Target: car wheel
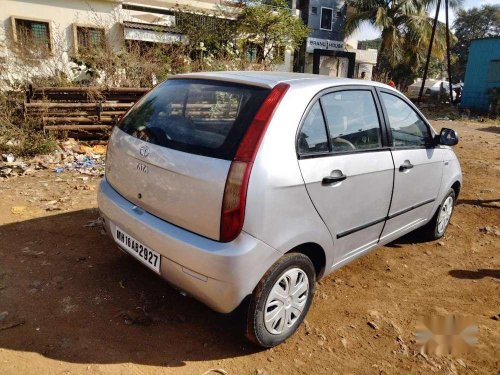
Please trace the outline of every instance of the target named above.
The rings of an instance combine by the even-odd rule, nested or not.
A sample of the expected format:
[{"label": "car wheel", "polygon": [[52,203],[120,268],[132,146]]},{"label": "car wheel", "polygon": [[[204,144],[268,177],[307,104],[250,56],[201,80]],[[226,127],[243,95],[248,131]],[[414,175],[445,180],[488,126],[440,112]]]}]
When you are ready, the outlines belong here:
[{"label": "car wheel", "polygon": [[251,297],[247,314],[246,335],[251,342],[263,347],[273,347],[283,342],[293,334],[302,322],[309,309],[314,294],[316,273],[310,258],[300,253],[291,253],[285,255],[268,270],[255,289]]},{"label": "car wheel", "polygon": [[442,202],[434,216],[428,224],[424,228],[424,232],[427,238],[431,240],[436,240],[442,237],[445,233],[450,221],[453,211],[455,203],[455,193],[453,189],[450,190]]}]

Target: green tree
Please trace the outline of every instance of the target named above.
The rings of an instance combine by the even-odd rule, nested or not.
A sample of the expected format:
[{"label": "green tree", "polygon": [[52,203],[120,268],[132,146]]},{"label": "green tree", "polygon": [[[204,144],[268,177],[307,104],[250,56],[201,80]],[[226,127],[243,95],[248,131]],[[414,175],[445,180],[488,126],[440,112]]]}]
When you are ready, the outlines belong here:
[{"label": "green tree", "polygon": [[310,30],[301,20],[293,15],[286,1],[282,0],[273,0],[266,2],[255,2],[245,3],[238,19],[238,30],[242,37],[258,46],[257,62],[267,64],[280,55],[280,49],[287,48],[293,50],[297,48],[309,34]]},{"label": "green tree", "polygon": [[[417,34],[409,33],[405,35],[405,43],[402,47],[401,59],[394,65],[386,67],[386,70],[391,72],[391,77],[398,86],[401,91],[405,91],[409,85],[413,83],[417,77],[422,77],[425,63],[427,57],[428,47],[430,36],[424,36]],[[446,68],[446,44],[445,40],[446,34],[446,29],[444,23],[438,22],[430,62],[428,74],[428,78],[437,78]],[[452,35],[451,41],[455,40]],[[425,43],[419,42],[424,39]]]},{"label": "green tree", "polygon": [[227,43],[236,40],[236,23],[231,14],[227,14],[221,10],[214,15],[205,14],[196,14],[187,12],[179,12],[177,15],[177,26],[180,32],[187,37],[187,46],[189,55],[194,59],[202,57],[204,53],[217,55],[225,50]]},{"label": "green tree", "polygon": [[[397,66],[409,62],[415,63],[425,58],[425,52],[428,47],[432,29],[432,20],[429,16],[428,12],[435,0],[347,0],[348,11],[344,27],[344,31],[348,36],[365,23],[369,23],[381,31],[381,43],[379,51],[376,72],[379,78],[388,73]],[[433,52],[434,57],[443,57],[445,42],[445,32],[437,32],[434,43]],[[461,0],[450,0],[450,7],[456,7],[460,4]]]},{"label": "green tree", "polygon": [[467,10],[459,9],[453,26],[457,40],[451,51],[456,57],[456,61],[452,67],[453,75],[457,79],[464,79],[465,72],[468,56],[468,51],[472,40],[475,39],[496,36],[500,36],[500,6],[486,5],[479,8],[474,8]]},{"label": "green tree", "polygon": [[381,38],[375,38],[375,39],[359,41],[358,46],[359,49],[376,49],[378,50],[381,44]]}]

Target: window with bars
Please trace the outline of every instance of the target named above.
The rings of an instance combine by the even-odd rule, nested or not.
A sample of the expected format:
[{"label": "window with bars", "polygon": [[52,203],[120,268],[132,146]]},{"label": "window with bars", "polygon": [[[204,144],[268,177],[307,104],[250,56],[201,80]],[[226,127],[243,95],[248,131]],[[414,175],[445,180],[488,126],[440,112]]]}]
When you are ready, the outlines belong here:
[{"label": "window with bars", "polygon": [[93,50],[103,48],[105,43],[105,33],[103,29],[90,27],[77,26],[76,31],[77,51],[80,53],[92,52]]},{"label": "window with bars", "polygon": [[22,48],[33,52],[46,53],[50,52],[51,48],[50,39],[50,30],[48,22],[19,19],[15,19],[15,27],[17,42]]}]

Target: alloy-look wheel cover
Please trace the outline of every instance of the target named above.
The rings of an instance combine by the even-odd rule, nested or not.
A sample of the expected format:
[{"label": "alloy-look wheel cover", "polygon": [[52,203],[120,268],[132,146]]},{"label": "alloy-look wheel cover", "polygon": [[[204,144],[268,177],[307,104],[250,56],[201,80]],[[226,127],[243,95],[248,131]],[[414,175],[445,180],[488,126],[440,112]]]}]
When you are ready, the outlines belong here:
[{"label": "alloy-look wheel cover", "polygon": [[269,333],[277,335],[285,333],[291,330],[302,314],[305,308],[309,294],[309,281],[306,273],[302,270],[298,268],[292,268],[284,273],[276,282],[270,292],[265,303],[264,316],[264,320],[265,326]]},{"label": "alloy-look wheel cover", "polygon": [[450,220],[452,214],[454,201],[453,197],[449,196],[442,205],[441,209],[440,207],[440,212],[438,217],[437,228],[439,234],[442,234],[446,228]]}]

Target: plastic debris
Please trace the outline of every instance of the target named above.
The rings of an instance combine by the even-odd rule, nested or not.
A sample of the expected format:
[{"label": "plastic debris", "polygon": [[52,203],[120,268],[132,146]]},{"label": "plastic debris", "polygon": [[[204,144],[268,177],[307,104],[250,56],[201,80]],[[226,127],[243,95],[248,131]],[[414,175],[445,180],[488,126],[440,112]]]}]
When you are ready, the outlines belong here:
[{"label": "plastic debris", "polygon": [[4,179],[31,174],[37,170],[46,169],[52,170],[55,173],[61,173],[71,171],[80,173],[89,176],[103,176],[105,167],[105,156],[107,149],[107,145],[103,144],[99,144],[91,146],[79,144],[76,140],[71,138],[67,140],[59,142],[59,146],[57,150],[48,155],[40,155],[28,160],[16,159],[13,154],[0,154],[0,179]]},{"label": "plastic debris", "polygon": [[13,154],[2,154],[2,159],[7,162],[10,163],[14,162],[15,160],[15,158]]}]

